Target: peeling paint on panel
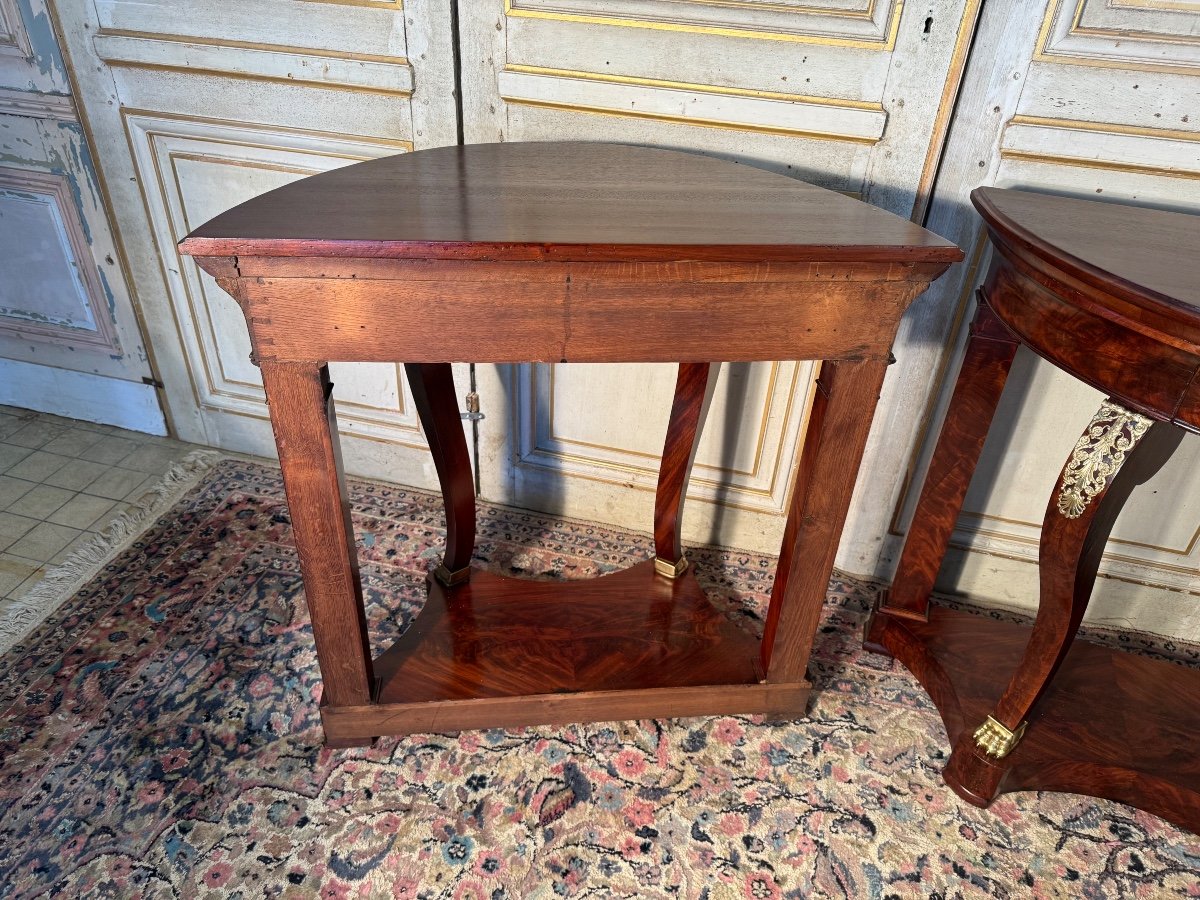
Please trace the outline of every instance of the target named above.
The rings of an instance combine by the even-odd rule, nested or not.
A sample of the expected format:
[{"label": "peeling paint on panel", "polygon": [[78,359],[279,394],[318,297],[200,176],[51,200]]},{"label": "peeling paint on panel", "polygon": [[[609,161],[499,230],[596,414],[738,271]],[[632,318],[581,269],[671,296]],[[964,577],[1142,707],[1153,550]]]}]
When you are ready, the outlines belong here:
[{"label": "peeling paint on panel", "polygon": [[[116,299],[104,271],[97,266],[97,271],[99,275],[101,286],[105,296],[105,300],[108,311],[115,321],[116,315]],[[114,358],[122,358],[118,356]]]},{"label": "peeling paint on panel", "polygon": [[[40,73],[51,77],[65,86],[69,84],[64,63],[53,29],[46,11],[42,10],[35,15],[32,10],[29,0],[16,0],[17,4],[34,56],[34,60]],[[36,86],[31,83],[29,89],[36,90]]]}]

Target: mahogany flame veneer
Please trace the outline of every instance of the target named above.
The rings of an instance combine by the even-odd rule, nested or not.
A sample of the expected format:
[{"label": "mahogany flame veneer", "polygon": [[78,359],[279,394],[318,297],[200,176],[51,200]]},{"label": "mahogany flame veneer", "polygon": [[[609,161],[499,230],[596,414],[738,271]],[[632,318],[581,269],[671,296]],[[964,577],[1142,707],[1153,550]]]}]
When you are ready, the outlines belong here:
[{"label": "mahogany flame veneer", "polygon": [[[1200,432],[1200,217],[1002,189],[980,188],[972,194],[995,249],[961,368],[895,578],[868,626],[867,644],[902,661],[929,691],[944,720],[953,748],[943,779],[962,797],[982,807],[1003,791],[1035,789],[1077,792],[1130,803],[1200,833],[1200,759],[1194,751],[1200,732],[1200,673],[1197,669],[1073,640],[1088,604],[1107,537],[1131,491],[1161,468],[1187,431]],[[931,591],[1019,344],[1109,395],[1075,444],[1047,506],[1041,533],[1039,610],[1032,629],[929,606]]]},{"label": "mahogany flame veneer", "polygon": [[[293,183],[236,207],[195,230],[180,245],[241,304],[262,375],[282,468],[323,681],[322,721],[331,746],[360,744],[385,734],[560,722],[741,712],[802,715],[811,685],[805,676],[809,651],[896,328],[907,305],[961,253],[955,246],[894,215],[780,175],[687,153],[609,144],[547,143],[480,145],[424,151],[362,163]],[[473,570],[474,488],[449,363],[466,362],[679,362],[680,367],[655,498],[653,560],[586,582],[531,582]],[[763,640],[757,640],[728,621],[705,596],[681,551],[679,524],[691,464],[718,361],[824,359],[793,496]],[[428,601],[407,632],[378,654],[369,645],[327,368],[329,361],[402,361],[440,481],[447,514],[447,552],[428,582]]]}]

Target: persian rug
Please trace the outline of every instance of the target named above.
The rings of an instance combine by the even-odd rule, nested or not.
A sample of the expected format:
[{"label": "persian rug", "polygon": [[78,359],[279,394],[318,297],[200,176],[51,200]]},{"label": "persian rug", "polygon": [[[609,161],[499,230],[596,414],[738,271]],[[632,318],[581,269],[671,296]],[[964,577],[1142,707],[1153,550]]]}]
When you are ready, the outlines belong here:
[{"label": "persian rug", "polygon": [[[325,750],[317,716],[320,682],[279,473],[256,463],[226,460],[217,464],[0,660],[0,897],[556,898],[560,897],[735,898],[1200,897],[1200,839],[1130,807],[1077,796],[1026,793],[1003,796],[986,812],[962,803],[939,779],[947,741],[932,703],[902,667],[860,650],[859,633],[875,588],[841,577],[832,582],[813,660],[818,689],[809,718],[771,726],[750,715],[388,737],[371,749]],[[421,607],[424,574],[436,564],[444,526],[438,497],[401,487],[353,481],[351,491],[373,639],[382,642],[404,628]],[[480,509],[478,558],[494,569],[535,578],[575,578],[615,570],[650,554],[646,536],[484,504]],[[769,556],[701,548],[691,555],[715,603],[748,629],[757,630],[773,576]],[[1196,660],[1196,651],[1144,639],[1144,650]]]}]

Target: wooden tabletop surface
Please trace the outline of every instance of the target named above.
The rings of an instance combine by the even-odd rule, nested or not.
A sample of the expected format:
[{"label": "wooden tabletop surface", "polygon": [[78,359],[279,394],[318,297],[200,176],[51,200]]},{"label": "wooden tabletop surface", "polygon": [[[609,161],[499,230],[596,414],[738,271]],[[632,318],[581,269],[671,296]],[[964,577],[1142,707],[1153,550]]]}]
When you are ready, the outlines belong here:
[{"label": "wooden tabletop surface", "polygon": [[1117,203],[1063,197],[1010,189],[978,188],[971,194],[974,203],[989,224],[1000,231],[1001,236],[1088,283],[1137,303],[1167,306],[1186,318],[1200,319],[1200,216],[1157,210]]},{"label": "wooden tabletop surface", "polygon": [[360,163],[294,182],[237,206],[198,228],[180,243],[183,252],[198,256],[313,256],[469,259],[655,260],[952,262],[962,253],[951,243],[895,215],[836,193],[748,165],[686,152],[604,143],[549,142],[485,144],[424,150]]}]

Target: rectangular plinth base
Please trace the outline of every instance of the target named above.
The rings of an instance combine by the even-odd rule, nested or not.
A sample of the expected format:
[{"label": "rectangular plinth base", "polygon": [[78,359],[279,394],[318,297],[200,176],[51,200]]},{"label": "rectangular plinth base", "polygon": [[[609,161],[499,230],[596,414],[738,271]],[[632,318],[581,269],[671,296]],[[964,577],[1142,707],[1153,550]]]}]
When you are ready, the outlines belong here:
[{"label": "rectangular plinth base", "polygon": [[[946,775],[957,794],[978,805],[987,805],[998,793],[1022,790],[1063,791],[1113,799],[1151,812],[1200,834],[1200,757],[1195,752],[1195,740],[1200,731],[1200,669],[1076,640],[1028,723],[1024,736],[1008,756],[990,763],[987,771],[958,769],[979,775],[979,784]],[[1030,634],[1029,626],[998,621],[979,615],[931,606],[928,621],[888,615],[886,609],[877,610],[870,624],[866,643],[895,657],[917,677],[939,710],[955,752],[993,710],[1007,681],[1016,669]]]},{"label": "rectangular plinth base", "polygon": [[430,578],[426,606],[396,643],[374,661],[378,686],[371,704],[321,708],[328,744],[344,745],[383,735],[544,724],[755,712],[788,718],[804,714],[810,683],[768,683],[763,672],[760,641],[713,606],[689,569],[673,579],[656,572],[652,560],[616,573],[584,581],[528,581],[473,570],[470,581],[450,588]]},{"label": "rectangular plinth base", "polygon": [[384,703],[353,707],[323,707],[320,713],[329,746],[350,746],[369,743],[375,736],[537,725],[557,725],[584,722],[711,715],[760,713],[772,718],[797,718],[805,713],[811,686],[808,681],[795,684],[718,685],[682,688],[649,688],[638,690],[594,692],[413,703]]}]

